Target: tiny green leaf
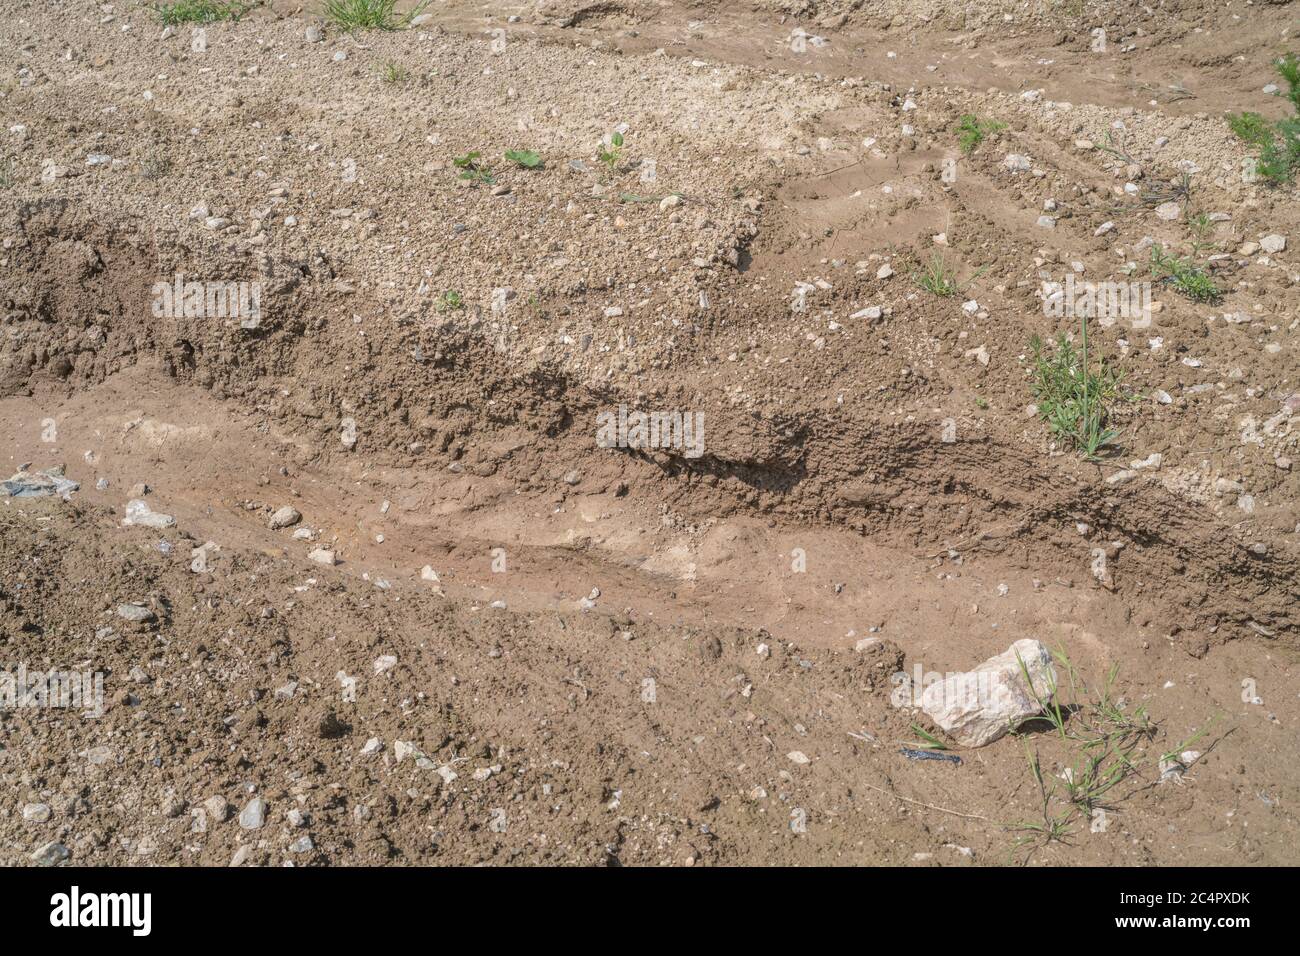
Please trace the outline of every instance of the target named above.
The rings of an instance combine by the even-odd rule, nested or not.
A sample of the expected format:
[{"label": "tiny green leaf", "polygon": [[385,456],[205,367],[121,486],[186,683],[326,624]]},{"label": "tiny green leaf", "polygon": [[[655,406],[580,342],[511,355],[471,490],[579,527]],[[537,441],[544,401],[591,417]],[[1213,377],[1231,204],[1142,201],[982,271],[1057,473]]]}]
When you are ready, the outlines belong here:
[{"label": "tiny green leaf", "polygon": [[540,156],[537,152],[530,150],[509,150],[504,153],[506,159],[521,167],[529,169],[537,168],[542,165],[542,160]]}]

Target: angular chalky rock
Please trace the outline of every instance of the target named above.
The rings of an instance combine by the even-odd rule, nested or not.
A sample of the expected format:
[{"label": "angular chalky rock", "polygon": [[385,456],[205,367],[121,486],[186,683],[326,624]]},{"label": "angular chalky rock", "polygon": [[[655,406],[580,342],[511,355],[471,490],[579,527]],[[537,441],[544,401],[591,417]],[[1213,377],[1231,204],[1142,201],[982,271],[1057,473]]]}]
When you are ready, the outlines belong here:
[{"label": "angular chalky rock", "polygon": [[1056,683],[1056,676],[1049,649],[1037,640],[1023,639],[1016,642],[1006,651],[984,662],[972,671],[950,675],[942,681],[926,687],[921,696],[921,709],[947,734],[964,747],[981,747],[997,739],[1023,722],[1041,713],[1041,706],[1027,685],[1019,663],[1023,661],[1038,697],[1047,702]]}]

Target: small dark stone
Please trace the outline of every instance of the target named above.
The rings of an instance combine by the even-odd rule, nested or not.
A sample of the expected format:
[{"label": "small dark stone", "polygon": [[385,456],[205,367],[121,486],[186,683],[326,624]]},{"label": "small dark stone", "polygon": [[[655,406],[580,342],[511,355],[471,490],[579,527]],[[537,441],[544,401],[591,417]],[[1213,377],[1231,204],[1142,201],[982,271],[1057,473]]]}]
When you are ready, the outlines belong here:
[{"label": "small dark stone", "polygon": [[339,719],[334,712],[330,710],[321,719],[318,726],[318,733],[321,738],[328,739],[336,739],[345,736],[351,732],[351,727]]},{"label": "small dark stone", "polygon": [[708,660],[718,660],[722,655],[723,648],[720,640],[716,636],[702,639],[699,646],[700,653],[703,659]]}]

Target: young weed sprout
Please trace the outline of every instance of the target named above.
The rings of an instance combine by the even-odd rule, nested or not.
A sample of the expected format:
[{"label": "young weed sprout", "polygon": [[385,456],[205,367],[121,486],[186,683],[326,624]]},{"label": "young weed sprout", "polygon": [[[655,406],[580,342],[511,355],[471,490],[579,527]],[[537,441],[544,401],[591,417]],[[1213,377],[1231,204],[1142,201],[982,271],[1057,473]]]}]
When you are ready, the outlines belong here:
[{"label": "young weed sprout", "polygon": [[445,290],[439,298],[436,307],[439,312],[451,311],[458,311],[464,308],[464,302],[463,297],[459,291],[455,290]]},{"label": "young weed sprout", "polygon": [[540,168],[543,164],[541,157],[537,152],[530,150],[520,150],[516,149],[507,151],[503,154],[505,159],[524,169],[531,169]]},{"label": "young weed sprout", "polygon": [[911,730],[923,739],[911,745],[916,749],[944,751],[948,749],[946,744],[916,723],[911,723]]},{"label": "young weed sprout", "polygon": [[956,271],[948,266],[943,256],[936,253],[927,264],[921,266],[913,272],[913,279],[919,288],[938,296],[950,298],[960,294],[987,271],[987,267],[977,270],[965,284],[958,281]]},{"label": "young weed sprout", "polygon": [[1028,848],[1030,856],[1034,850],[1055,842],[1064,842],[1072,832],[1070,821],[1075,812],[1070,807],[1053,814],[1051,806],[1055,789],[1054,785],[1049,787],[1044,776],[1038,754],[1030,751],[1027,743],[1025,750],[1031,774],[1036,786],[1040,803],[1040,818],[1013,823],[1006,826],[1010,831],[1021,833],[1014,841],[1009,856],[1013,856],[1019,850]]},{"label": "young weed sprout", "polygon": [[608,174],[613,176],[620,161],[624,144],[624,138],[622,133],[615,130],[609,137],[608,146],[602,141],[597,154],[597,160],[605,166]]},{"label": "young weed sprout", "polygon": [[942,256],[935,254],[928,264],[921,267],[914,272],[914,278],[918,286],[924,290],[938,296],[945,297],[954,297],[961,291],[954,271],[949,268]]},{"label": "young weed sprout", "polygon": [[1167,284],[1191,300],[1197,302],[1216,302],[1221,296],[1221,292],[1205,269],[1188,260],[1183,260],[1166,253],[1159,244],[1152,247],[1151,264],[1151,271],[1154,278]]},{"label": "young weed sprout", "polygon": [[477,151],[471,151],[463,156],[454,158],[453,165],[461,171],[458,178],[476,183],[488,185],[494,185],[496,181],[495,176],[487,166],[480,161],[481,153]]}]

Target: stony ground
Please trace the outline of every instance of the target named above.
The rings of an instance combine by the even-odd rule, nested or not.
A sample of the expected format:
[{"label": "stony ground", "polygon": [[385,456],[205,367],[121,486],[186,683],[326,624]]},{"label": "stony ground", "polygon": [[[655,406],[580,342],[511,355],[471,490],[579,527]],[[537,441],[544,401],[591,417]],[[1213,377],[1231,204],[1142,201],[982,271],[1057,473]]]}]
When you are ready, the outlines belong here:
[{"label": "stony ground", "polygon": [[[890,3],[435,3],[408,29],[347,35],[297,3],[260,3],[239,21],[166,28],[136,4],[6,2],[0,44],[14,52],[0,77],[0,444],[17,487],[50,469],[78,486],[47,497],[0,497],[0,663],[103,675],[105,712],[0,707],[0,859],[7,863],[479,863],[1281,864],[1294,858],[1300,550],[1296,191],[1242,177],[1252,151],[1227,128],[1227,110],[1286,115],[1269,60],[1288,51],[1293,6]],[[1063,798],[1081,759],[1073,743],[1036,725],[948,762],[906,758],[926,718],[896,703],[897,673],[965,671],[1027,636],[1066,652],[1089,682],[1088,701],[1117,667],[1113,696],[1152,721],[1122,782],[1082,812]],[[1116,448],[1090,463],[1057,441],[1031,409],[1029,339],[1079,331],[1044,308],[1044,284],[1147,278],[1154,246],[1203,262],[1224,294],[1203,305],[1156,281],[1151,328],[1095,324],[1091,344],[1125,373]],[[600,447],[597,414],[621,406],[703,413],[703,455]],[[259,283],[259,319],[158,313],[156,285],[185,280]],[[958,276],[959,296],[932,296],[915,278],[937,256]],[[1046,840],[1034,758],[1070,831]],[[955,128],[964,113],[1003,124],[965,153]],[[1161,772],[1161,757],[1195,750],[1182,772]],[[535,150],[540,167],[514,165],[506,150]],[[597,156],[617,130],[624,146],[609,165]],[[480,176],[455,163],[477,151]]]}]

